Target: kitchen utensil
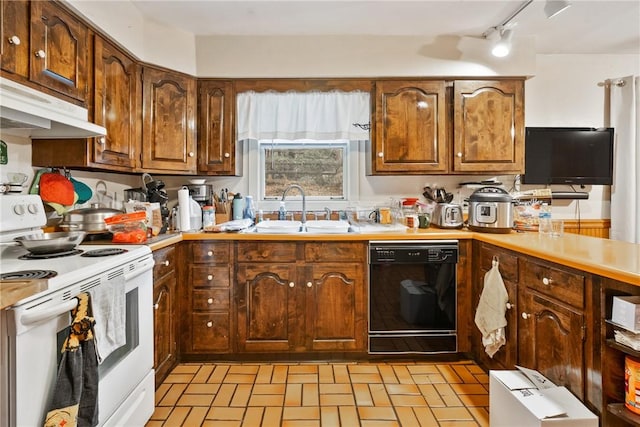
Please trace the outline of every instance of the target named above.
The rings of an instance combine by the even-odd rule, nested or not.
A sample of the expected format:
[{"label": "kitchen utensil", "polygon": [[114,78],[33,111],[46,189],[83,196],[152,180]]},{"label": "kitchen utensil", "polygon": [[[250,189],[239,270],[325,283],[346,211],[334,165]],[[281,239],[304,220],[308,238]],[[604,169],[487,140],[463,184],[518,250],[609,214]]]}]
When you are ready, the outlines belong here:
[{"label": "kitchen utensil", "polygon": [[73,205],[75,197],[75,193],[73,185],[68,178],[58,173],[45,173],[41,175],[39,185],[40,196],[44,202],[49,202],[58,203],[62,205],[69,206]]},{"label": "kitchen utensil", "polygon": [[441,228],[461,228],[463,225],[463,218],[461,205],[449,203],[437,203],[432,214],[431,223],[435,226]]},{"label": "kitchen utensil", "polygon": [[95,193],[98,203],[102,206],[106,207],[111,206],[113,202],[113,198],[107,194],[107,186],[104,181],[100,180],[100,181],[96,182],[96,189]]},{"label": "kitchen utensil", "polygon": [[76,202],[78,204],[82,204],[88,202],[93,196],[93,192],[89,186],[79,181],[72,177],[69,177],[69,179],[73,185],[75,193],[77,194],[78,198]]},{"label": "kitchen utensil", "polygon": [[484,187],[475,191],[469,198],[469,214],[468,223],[471,230],[484,232],[499,233],[509,233],[512,229],[514,225],[514,213],[513,200],[507,191],[498,187]]},{"label": "kitchen utensil", "polygon": [[37,255],[46,254],[50,254],[69,251],[75,249],[75,247],[81,243],[86,234],[84,231],[76,231],[74,232],[64,232],[42,233],[17,237],[14,240],[30,252]]},{"label": "kitchen utensil", "polygon": [[147,192],[145,189],[141,188],[130,188],[124,190],[125,202],[132,200],[134,201],[145,202],[147,201]]},{"label": "kitchen utensil", "polygon": [[93,207],[74,210],[64,214],[63,219],[59,226],[61,229],[71,231],[83,231],[87,233],[104,233],[109,232],[104,220],[117,214],[122,214],[121,210],[103,207],[102,207],[98,203],[91,205]]}]

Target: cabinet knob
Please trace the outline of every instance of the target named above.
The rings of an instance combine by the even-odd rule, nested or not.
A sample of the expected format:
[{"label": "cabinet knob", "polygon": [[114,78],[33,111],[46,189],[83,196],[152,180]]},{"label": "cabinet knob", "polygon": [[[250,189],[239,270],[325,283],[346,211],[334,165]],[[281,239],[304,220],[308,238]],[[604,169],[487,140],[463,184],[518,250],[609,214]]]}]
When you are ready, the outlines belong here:
[{"label": "cabinet knob", "polygon": [[312,282],[310,281],[306,283],[306,286],[309,288],[313,287],[312,286]]},{"label": "cabinet knob", "polygon": [[212,321],[208,321],[206,324],[207,327],[210,328],[213,326],[213,322]]},{"label": "cabinet knob", "polygon": [[46,52],[43,50],[39,50],[34,53],[35,57],[40,58],[45,58],[46,56]]},{"label": "cabinet knob", "polygon": [[512,310],[513,306],[510,302],[507,302],[506,305],[506,309],[510,310],[511,308]]},{"label": "cabinet knob", "polygon": [[378,155],[378,157],[382,158],[384,156],[383,152],[379,152]]},{"label": "cabinet knob", "polygon": [[19,37],[15,35],[8,38],[9,45],[10,44],[16,45],[16,46],[21,44],[21,41]]},{"label": "cabinet knob", "polygon": [[230,153],[226,152],[225,154],[224,152],[224,157],[227,158],[231,157],[230,156]]},{"label": "cabinet knob", "polygon": [[208,297],[207,302],[209,305],[213,304],[213,298],[209,298]]},{"label": "cabinet knob", "polygon": [[194,157],[195,153],[194,155],[194,152],[189,152],[188,155],[190,157]]},{"label": "cabinet knob", "polygon": [[551,285],[553,281],[552,279],[545,277],[542,280],[543,284],[546,285]]},{"label": "cabinet knob", "polygon": [[212,281],[213,279],[213,275],[209,274],[207,277],[208,282],[209,281]]},{"label": "cabinet knob", "polygon": [[458,152],[457,155],[457,157],[462,158],[462,152]]},{"label": "cabinet knob", "polygon": [[289,285],[290,288],[294,288],[295,287],[295,283],[294,282],[290,282]]},{"label": "cabinet knob", "polygon": [[523,311],[521,315],[523,319],[529,319],[531,316],[532,315],[524,312]]},{"label": "cabinet knob", "polygon": [[213,257],[213,251],[208,251],[207,254],[207,256],[211,257],[212,255]]},{"label": "cabinet knob", "polygon": [[98,138],[98,141],[100,145],[104,147],[106,143],[106,139],[103,135],[102,137]]}]

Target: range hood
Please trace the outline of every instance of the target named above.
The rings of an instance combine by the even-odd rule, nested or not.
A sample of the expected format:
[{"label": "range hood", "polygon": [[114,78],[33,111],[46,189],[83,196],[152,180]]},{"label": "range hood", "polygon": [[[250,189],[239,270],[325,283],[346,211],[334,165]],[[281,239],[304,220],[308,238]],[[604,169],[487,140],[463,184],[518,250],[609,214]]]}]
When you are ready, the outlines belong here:
[{"label": "range hood", "polygon": [[86,109],[5,78],[0,77],[0,134],[7,134],[39,139],[84,138],[106,135],[106,129],[88,121],[88,110]]}]

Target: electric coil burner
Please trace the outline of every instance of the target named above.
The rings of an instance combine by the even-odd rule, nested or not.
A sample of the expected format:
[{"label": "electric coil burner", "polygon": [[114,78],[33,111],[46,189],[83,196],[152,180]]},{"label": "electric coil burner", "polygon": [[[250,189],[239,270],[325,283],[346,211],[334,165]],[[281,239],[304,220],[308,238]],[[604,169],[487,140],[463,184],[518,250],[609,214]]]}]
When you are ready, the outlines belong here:
[{"label": "electric coil burner", "polygon": [[46,279],[54,277],[57,275],[57,272],[52,270],[24,270],[20,271],[12,272],[0,274],[0,280],[25,280]]},{"label": "electric coil burner", "polygon": [[61,252],[57,252],[48,254],[39,254],[29,253],[18,257],[18,259],[25,260],[41,260],[54,258],[58,258],[76,255],[84,253],[79,249],[73,249],[73,250]]}]

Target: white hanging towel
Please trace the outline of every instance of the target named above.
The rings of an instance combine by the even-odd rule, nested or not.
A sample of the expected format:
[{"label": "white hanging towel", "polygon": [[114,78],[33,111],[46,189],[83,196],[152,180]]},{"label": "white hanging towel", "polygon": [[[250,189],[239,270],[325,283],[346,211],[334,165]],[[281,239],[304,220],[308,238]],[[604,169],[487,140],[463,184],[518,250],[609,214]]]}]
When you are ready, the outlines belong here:
[{"label": "white hanging towel", "polygon": [[505,330],[507,323],[505,315],[508,299],[508,295],[498,267],[499,263],[495,258],[492,264],[492,269],[485,274],[484,279],[484,287],[477,308],[475,318],[475,322],[482,334],[482,340],[486,353],[491,357],[506,343]]}]

